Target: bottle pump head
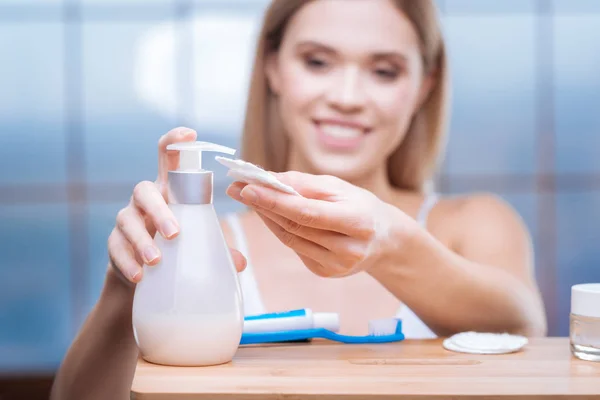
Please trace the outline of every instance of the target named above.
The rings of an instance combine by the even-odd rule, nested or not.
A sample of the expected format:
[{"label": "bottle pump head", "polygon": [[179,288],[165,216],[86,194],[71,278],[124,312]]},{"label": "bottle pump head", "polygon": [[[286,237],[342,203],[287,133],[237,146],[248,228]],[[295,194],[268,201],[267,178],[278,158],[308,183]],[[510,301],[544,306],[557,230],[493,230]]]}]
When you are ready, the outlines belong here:
[{"label": "bottle pump head", "polygon": [[167,146],[167,151],[180,151],[180,157],[179,168],[176,170],[169,171],[168,184],[169,202],[173,204],[208,204],[212,203],[213,193],[213,172],[202,168],[202,151],[209,151],[218,152],[232,155],[237,151],[228,147],[208,142],[189,142],[175,143]]}]

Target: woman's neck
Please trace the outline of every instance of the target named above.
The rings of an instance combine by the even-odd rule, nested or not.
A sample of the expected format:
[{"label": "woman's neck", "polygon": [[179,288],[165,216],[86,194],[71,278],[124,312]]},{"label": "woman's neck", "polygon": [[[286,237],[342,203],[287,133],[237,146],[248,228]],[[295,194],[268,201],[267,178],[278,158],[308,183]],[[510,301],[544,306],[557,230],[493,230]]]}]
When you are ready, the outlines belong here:
[{"label": "woman's neck", "polygon": [[[343,179],[354,185],[370,191],[383,201],[387,202],[391,201],[394,190],[389,181],[387,171],[387,167],[384,162],[381,166],[362,175],[353,177],[350,179]],[[319,172],[315,170],[305,158],[301,156],[299,152],[296,152],[291,149],[286,170],[290,171],[290,170],[313,174],[319,174]]]}]

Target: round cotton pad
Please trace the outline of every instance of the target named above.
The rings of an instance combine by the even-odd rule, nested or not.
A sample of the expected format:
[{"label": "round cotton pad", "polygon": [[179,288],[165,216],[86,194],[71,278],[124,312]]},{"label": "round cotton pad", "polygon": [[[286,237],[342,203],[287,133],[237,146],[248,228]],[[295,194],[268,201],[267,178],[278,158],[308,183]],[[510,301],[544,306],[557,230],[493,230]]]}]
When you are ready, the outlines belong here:
[{"label": "round cotton pad", "polygon": [[519,335],[487,333],[471,332],[463,332],[452,336],[444,340],[443,347],[451,351],[478,354],[503,354],[515,352],[524,347],[528,342],[527,338]]},{"label": "round cotton pad", "polygon": [[275,176],[261,168],[251,163],[239,159],[235,160],[220,156],[216,156],[215,159],[220,163],[230,169],[227,175],[238,181],[241,181],[250,184],[257,184],[267,186],[280,191],[291,194],[300,195],[293,188],[280,182]]}]

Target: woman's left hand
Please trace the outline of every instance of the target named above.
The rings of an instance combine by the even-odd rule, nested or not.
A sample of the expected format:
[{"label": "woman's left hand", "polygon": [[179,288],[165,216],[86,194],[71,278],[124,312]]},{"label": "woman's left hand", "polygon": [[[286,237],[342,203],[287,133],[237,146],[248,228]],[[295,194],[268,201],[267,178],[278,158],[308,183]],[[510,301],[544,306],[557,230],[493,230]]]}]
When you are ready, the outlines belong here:
[{"label": "woman's left hand", "polygon": [[295,251],[310,270],[317,275],[325,277],[340,277],[350,275],[360,271],[367,271],[385,261],[390,251],[397,251],[418,227],[414,220],[395,207],[382,201],[370,192],[332,176],[320,176],[296,172],[274,174],[279,180],[295,189],[303,196],[292,195],[263,186],[238,182],[233,183],[227,190],[228,195],[255,210],[272,232],[278,237],[281,242]]}]

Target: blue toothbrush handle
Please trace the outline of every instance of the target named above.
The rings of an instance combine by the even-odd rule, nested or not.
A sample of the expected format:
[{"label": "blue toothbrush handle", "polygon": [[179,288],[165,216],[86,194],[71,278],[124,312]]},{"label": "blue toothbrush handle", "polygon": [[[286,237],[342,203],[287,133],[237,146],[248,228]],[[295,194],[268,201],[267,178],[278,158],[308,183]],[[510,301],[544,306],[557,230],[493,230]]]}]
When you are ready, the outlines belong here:
[{"label": "blue toothbrush handle", "polygon": [[321,329],[310,329],[306,330],[296,330],[262,333],[243,333],[240,344],[251,344],[270,343],[283,342],[302,341],[309,340],[316,337],[323,337],[318,334]]},{"label": "blue toothbrush handle", "polygon": [[259,333],[244,333],[241,338],[240,345],[251,344],[286,342],[308,340],[315,338],[322,338],[343,343],[353,344],[386,343],[394,342],[404,340],[404,335],[400,332],[389,335],[375,336],[371,335],[367,336],[357,336],[341,335],[323,328],[315,329],[295,330],[275,332]]},{"label": "blue toothbrush handle", "polygon": [[400,341],[404,340],[405,336],[401,333],[396,333],[394,334],[377,336],[373,335],[361,336],[357,336],[341,335],[333,332],[327,331],[324,337],[330,340],[337,341],[342,343],[351,344],[358,344],[381,343],[388,343]]}]

